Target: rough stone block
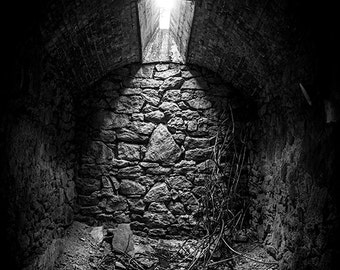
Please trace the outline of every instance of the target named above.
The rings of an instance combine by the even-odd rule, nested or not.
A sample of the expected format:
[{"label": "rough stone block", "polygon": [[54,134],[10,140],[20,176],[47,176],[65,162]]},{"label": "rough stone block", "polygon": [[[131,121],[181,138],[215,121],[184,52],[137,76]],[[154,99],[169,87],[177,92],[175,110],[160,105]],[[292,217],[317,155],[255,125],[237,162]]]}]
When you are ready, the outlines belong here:
[{"label": "rough stone block", "polygon": [[129,180],[122,180],[120,186],[120,193],[124,195],[144,195],[146,190],[145,187],[137,182]]},{"label": "rough stone block", "polygon": [[156,183],[145,196],[144,199],[145,202],[157,202],[168,201],[170,198],[170,194],[167,185],[164,183]]}]

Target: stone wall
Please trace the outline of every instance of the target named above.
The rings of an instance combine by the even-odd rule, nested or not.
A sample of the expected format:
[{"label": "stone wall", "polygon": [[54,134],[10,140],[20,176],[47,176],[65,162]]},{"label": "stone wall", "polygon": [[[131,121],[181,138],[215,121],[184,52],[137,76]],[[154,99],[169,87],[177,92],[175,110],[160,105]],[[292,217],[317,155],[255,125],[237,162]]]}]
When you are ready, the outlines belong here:
[{"label": "stone wall", "polygon": [[90,0],[82,1],[65,0],[61,5],[60,1],[50,0],[42,11],[44,15],[41,24],[42,41],[49,53],[68,77],[73,84],[79,87],[85,87],[99,79],[105,74],[114,68],[141,60],[141,49],[137,5],[137,0],[95,1]]},{"label": "stone wall", "polygon": [[[91,88],[78,106],[78,140],[80,144],[79,169],[76,185],[79,206],[77,218],[88,222],[107,221],[120,223],[131,222],[132,229],[154,236],[176,235],[187,232],[196,224],[194,216],[199,209],[200,192],[204,192],[204,182],[208,181],[213,164],[211,160],[213,152],[214,138],[219,127],[226,116],[225,111],[229,111],[230,98],[235,91],[224,85],[217,75],[196,67],[191,68],[173,64],[159,64],[157,65],[130,66],[114,71],[95,87]],[[224,123],[223,130],[230,124],[230,119]]]},{"label": "stone wall", "polygon": [[138,7],[139,23],[140,27],[141,47],[142,51],[144,52],[148,44],[156,32],[159,28],[159,22],[160,10],[157,6],[155,1],[151,0],[140,0],[138,3]]},{"label": "stone wall", "polygon": [[[339,225],[338,210],[339,170],[337,164],[339,157],[339,126],[334,123],[326,123],[326,117],[325,108],[321,97],[312,95],[312,107],[307,102],[300,89],[292,84],[285,84],[285,95],[281,94],[283,90],[279,87],[275,90],[270,90],[258,100],[259,104],[259,119],[255,122],[252,130],[251,141],[252,154],[249,161],[253,168],[249,183],[249,187],[252,200],[250,211],[252,218],[251,226],[257,229],[259,239],[263,240],[268,252],[281,262],[281,269],[336,269],[336,262],[338,257]],[[294,77],[290,77],[288,82],[295,81]]]},{"label": "stone wall", "polygon": [[195,6],[194,1],[188,1],[176,0],[174,6],[171,13],[170,30],[174,38],[180,53],[185,63],[189,43],[194,14],[194,10]]},{"label": "stone wall", "polygon": [[[1,249],[10,269],[49,269],[55,262],[47,260],[39,260],[54,239],[62,237],[65,228],[73,222],[73,207],[75,195],[73,182],[75,159],[73,143],[74,121],[72,114],[73,109],[72,98],[66,90],[56,81],[44,83],[40,82],[45,92],[41,92],[36,81],[30,81],[28,92],[22,93],[22,98],[10,100],[6,107],[8,109],[1,117],[1,142],[0,146],[1,152],[0,158],[1,162],[0,175],[1,179],[0,190],[1,203],[6,209],[2,211],[1,226],[1,236],[2,240],[1,247],[5,246],[5,250]],[[46,73],[51,72],[45,69]]]}]

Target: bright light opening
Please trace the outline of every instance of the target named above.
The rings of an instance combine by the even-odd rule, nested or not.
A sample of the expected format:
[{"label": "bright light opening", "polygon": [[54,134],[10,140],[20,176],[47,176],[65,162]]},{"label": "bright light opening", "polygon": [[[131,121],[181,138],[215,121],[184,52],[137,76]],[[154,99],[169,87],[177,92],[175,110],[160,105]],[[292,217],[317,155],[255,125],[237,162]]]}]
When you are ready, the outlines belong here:
[{"label": "bright light opening", "polygon": [[171,11],[174,5],[175,0],[155,0],[157,4],[160,9],[160,14],[159,25],[160,29],[169,29],[170,25],[170,19]]}]

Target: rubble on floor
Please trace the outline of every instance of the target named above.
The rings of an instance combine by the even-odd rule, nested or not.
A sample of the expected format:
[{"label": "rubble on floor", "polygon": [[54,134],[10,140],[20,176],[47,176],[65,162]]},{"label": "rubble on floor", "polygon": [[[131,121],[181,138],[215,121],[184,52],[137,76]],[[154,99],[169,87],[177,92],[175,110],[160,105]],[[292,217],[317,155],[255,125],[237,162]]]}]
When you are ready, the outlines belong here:
[{"label": "rubble on floor", "polygon": [[[129,224],[119,224],[117,228],[91,227],[79,222],[75,222],[67,231],[66,235],[63,240],[65,249],[63,253],[57,261],[54,268],[56,270],[109,270],[113,269],[122,270],[126,269],[147,270],[163,270],[167,269],[182,270],[187,270],[192,255],[199,245],[200,240],[194,239],[156,239],[134,235],[131,230]],[[240,270],[253,269],[276,269],[274,265],[260,263],[235,254],[228,254],[228,257],[233,259],[220,263],[226,256],[227,251],[222,249],[217,251],[212,260],[208,269],[217,269],[221,270],[228,269]],[[260,244],[247,242],[240,242],[233,245],[236,249],[251,258],[255,258],[264,262],[273,261]]]}]

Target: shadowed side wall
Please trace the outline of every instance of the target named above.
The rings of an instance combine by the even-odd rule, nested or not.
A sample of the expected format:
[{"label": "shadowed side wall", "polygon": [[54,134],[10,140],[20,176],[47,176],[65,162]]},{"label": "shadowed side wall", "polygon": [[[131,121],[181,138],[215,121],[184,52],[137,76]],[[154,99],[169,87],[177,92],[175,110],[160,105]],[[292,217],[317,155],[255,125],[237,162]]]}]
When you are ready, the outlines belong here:
[{"label": "shadowed side wall", "polygon": [[156,1],[152,0],[139,0],[138,5],[139,23],[140,27],[141,43],[142,51],[144,51],[152,38],[154,36],[155,32],[159,30],[159,24],[160,10],[158,6],[157,8]]},{"label": "shadowed side wall", "polygon": [[174,4],[174,8],[172,10],[170,24],[170,30],[174,38],[177,45],[179,51],[185,63],[187,54],[188,46],[190,38],[192,23],[194,14],[195,2],[193,1],[188,1],[176,0]]}]

